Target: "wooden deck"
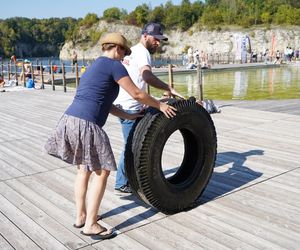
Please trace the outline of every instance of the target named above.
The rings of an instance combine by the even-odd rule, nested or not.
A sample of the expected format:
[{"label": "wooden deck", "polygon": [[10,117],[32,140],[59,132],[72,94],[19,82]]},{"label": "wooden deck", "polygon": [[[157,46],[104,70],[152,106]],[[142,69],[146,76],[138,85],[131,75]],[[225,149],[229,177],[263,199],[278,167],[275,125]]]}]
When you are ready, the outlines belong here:
[{"label": "wooden deck", "polygon": [[[254,103],[246,105],[242,102],[224,102],[221,113],[212,115],[217,130],[218,142],[218,155],[215,170],[207,188],[196,207],[188,211],[168,216],[146,206],[131,196],[121,198],[113,194],[115,172],[109,178],[108,186],[99,213],[104,216],[103,223],[107,226],[116,228],[118,236],[110,240],[97,241],[81,235],[73,226],[75,211],[73,195],[73,181],[76,173],[74,167],[43,153],[42,148],[50,132],[72,99],[74,92],[54,91],[40,90],[10,92],[0,93],[0,249],[122,249],[283,249],[300,249],[300,115],[300,100],[293,101],[289,109],[299,111],[293,113],[285,108],[288,101],[280,101],[276,102],[278,108],[273,110],[261,110],[263,105]],[[110,137],[117,161],[122,148],[121,129],[116,117],[110,116],[105,128]],[[167,160],[173,161],[180,157],[177,151],[180,146],[180,138],[175,136],[172,146],[166,156]]]}]

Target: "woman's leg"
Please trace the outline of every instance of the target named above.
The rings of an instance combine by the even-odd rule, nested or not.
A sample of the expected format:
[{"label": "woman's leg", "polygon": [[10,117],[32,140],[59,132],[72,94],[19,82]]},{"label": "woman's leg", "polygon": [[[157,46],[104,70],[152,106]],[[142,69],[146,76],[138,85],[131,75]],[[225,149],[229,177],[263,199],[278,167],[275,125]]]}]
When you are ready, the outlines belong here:
[{"label": "woman's leg", "polygon": [[108,175],[109,177],[110,171],[102,169],[102,170],[95,171],[95,175],[93,178],[89,192],[88,196],[87,213],[84,230],[83,229],[84,233],[98,233],[103,230],[103,227],[98,224],[97,221],[97,216],[101,201],[103,197],[105,191]]},{"label": "woman's leg", "polygon": [[79,226],[84,224],[85,223],[87,211],[86,210],[86,197],[89,179],[92,172],[88,171],[86,171],[84,166],[82,165],[78,165],[77,168],[77,176],[76,176],[74,189],[75,193],[76,213],[76,220],[75,225]]}]

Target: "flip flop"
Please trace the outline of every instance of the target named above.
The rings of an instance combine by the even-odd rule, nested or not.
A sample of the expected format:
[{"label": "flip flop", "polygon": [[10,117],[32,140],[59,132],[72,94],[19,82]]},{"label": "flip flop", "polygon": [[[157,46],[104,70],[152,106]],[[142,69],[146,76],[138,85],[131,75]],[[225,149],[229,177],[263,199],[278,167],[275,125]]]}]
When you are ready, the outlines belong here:
[{"label": "flip flop", "polygon": [[[89,236],[93,239],[98,240],[102,240],[111,238],[115,236],[115,231],[111,229],[109,230],[105,228],[102,228],[104,229],[99,232],[94,234],[95,233],[85,233],[82,231],[80,231],[81,234],[85,236]],[[102,234],[105,232],[110,232],[106,234]]]},{"label": "flip flop", "polygon": [[[84,223],[80,225],[73,224],[73,227],[78,228],[78,229],[84,227],[85,225],[85,223]],[[102,220],[102,216],[101,215],[97,215],[97,221]]]}]

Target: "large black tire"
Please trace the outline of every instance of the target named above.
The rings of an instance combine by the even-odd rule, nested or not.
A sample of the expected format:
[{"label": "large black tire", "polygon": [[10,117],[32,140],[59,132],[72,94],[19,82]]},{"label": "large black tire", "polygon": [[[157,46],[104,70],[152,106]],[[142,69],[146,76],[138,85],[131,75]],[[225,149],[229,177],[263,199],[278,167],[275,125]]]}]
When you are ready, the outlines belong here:
[{"label": "large black tire", "polygon": [[[125,168],[133,193],[140,199],[162,212],[169,214],[175,213],[183,210],[191,206],[202,193],[207,185],[213,170],[216,158],[217,146],[216,131],[212,119],[205,109],[191,98],[190,100],[181,100],[177,101],[173,99],[169,100],[169,104],[177,108],[177,116],[171,119],[166,118],[161,112],[151,109],[136,125],[128,139],[125,152]],[[182,135],[184,142],[184,154],[182,162],[176,173],[167,179],[162,170],[162,166],[161,162],[163,149],[168,139],[174,132],[179,130]]]}]

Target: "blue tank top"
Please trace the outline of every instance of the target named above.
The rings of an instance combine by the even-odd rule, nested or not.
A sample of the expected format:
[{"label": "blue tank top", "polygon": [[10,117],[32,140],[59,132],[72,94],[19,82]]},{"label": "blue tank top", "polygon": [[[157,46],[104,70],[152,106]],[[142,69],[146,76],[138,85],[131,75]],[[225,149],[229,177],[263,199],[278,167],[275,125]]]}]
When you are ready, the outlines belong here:
[{"label": "blue tank top", "polygon": [[105,124],[106,121],[113,102],[119,94],[119,86],[116,82],[123,77],[128,76],[128,72],[127,71],[120,61],[104,57],[98,57],[91,66],[89,66],[81,78],[76,94],[72,103],[66,111],[65,114],[73,116],[95,123],[101,127]]}]

